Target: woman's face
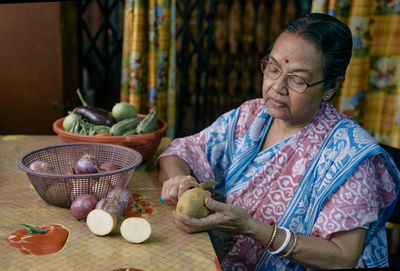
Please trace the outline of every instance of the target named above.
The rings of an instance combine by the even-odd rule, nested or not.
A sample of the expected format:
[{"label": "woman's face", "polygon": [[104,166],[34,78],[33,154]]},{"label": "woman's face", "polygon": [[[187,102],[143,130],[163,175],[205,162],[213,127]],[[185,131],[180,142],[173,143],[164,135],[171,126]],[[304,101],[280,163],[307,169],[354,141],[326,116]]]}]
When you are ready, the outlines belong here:
[{"label": "woman's face", "polygon": [[302,93],[295,92],[287,86],[284,79],[287,73],[291,73],[300,77],[310,84],[323,80],[323,74],[321,62],[322,56],[321,52],[309,41],[293,33],[283,32],[276,41],[270,55],[269,59],[282,71],[282,75],[277,79],[273,80],[264,75],[262,90],[263,98],[268,108],[269,113],[277,120],[284,121],[288,126],[295,127],[302,127],[311,122],[318,113],[323,99],[323,83],[308,88]]}]

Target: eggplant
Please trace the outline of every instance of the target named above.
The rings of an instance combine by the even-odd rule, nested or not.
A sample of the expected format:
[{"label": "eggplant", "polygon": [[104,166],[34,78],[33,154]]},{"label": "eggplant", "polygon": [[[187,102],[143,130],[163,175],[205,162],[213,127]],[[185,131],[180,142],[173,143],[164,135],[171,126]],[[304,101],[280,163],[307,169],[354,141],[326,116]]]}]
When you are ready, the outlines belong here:
[{"label": "eggplant", "polygon": [[72,111],[75,113],[82,116],[82,117],[86,119],[91,123],[98,125],[112,126],[115,122],[114,118],[112,117],[108,111],[102,108],[91,106],[78,106]]}]

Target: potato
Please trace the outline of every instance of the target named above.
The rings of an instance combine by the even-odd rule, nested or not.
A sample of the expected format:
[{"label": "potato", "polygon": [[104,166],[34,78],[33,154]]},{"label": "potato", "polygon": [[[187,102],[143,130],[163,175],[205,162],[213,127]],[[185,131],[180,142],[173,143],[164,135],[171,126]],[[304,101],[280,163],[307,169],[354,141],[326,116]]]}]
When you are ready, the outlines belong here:
[{"label": "potato", "polygon": [[141,243],[145,241],[150,237],[152,230],[150,223],[145,219],[143,218],[135,217],[131,217],[126,219],[121,223],[120,230],[120,232],[123,238],[129,242],[132,243]]},{"label": "potato", "polygon": [[[107,194],[107,197],[102,199],[96,204],[95,209],[88,213],[86,220],[87,225],[90,231],[97,235],[102,236],[109,234],[116,228],[117,224],[121,219],[123,215],[127,208],[131,206],[133,199],[132,193],[127,189],[123,187],[116,187]],[[127,234],[131,236],[128,228]],[[129,222],[127,225],[131,225]]]},{"label": "potato", "polygon": [[117,220],[115,216],[106,211],[102,209],[95,209],[91,211],[90,211],[88,215],[87,214],[86,222],[88,227],[90,231],[96,235],[100,236],[104,236],[110,234],[115,228],[117,224]]},{"label": "potato", "polygon": [[205,205],[204,201],[206,197],[211,197],[211,193],[208,191],[201,188],[192,188],[192,189],[185,191],[180,197],[177,204],[176,209],[176,216],[178,217],[182,214],[186,214],[191,217],[196,218],[201,218],[205,217],[209,215],[210,211]]}]

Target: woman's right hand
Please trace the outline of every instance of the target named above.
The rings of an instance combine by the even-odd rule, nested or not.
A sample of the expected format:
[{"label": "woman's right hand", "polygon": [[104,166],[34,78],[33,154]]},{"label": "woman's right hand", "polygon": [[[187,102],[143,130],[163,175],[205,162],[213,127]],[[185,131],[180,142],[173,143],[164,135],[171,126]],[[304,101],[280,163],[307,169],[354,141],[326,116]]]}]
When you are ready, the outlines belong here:
[{"label": "woman's right hand", "polygon": [[190,217],[186,214],[181,214],[178,218],[174,212],[175,218],[175,223],[186,232],[190,233],[213,230],[214,229],[221,229],[247,235],[252,235],[257,221],[253,218],[241,207],[217,201],[211,198],[206,198],[205,203],[206,207],[214,212],[206,217],[199,219]]},{"label": "woman's right hand", "polygon": [[193,176],[188,175],[182,176],[184,175],[179,175],[164,181],[161,193],[161,198],[166,204],[171,205],[176,205],[181,194],[190,188],[197,186],[197,182]]}]

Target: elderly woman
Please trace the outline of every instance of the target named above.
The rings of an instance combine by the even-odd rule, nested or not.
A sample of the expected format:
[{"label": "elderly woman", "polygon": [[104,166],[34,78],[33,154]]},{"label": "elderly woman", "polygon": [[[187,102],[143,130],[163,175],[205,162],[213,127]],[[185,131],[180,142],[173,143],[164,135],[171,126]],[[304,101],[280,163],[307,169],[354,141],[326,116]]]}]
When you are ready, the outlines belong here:
[{"label": "elderly woman", "polygon": [[393,209],[399,186],[399,173],[392,159],[360,125],[350,118],[340,113],[328,102],[341,86],[352,51],[352,36],[348,27],[332,16],[321,14],[309,14],[290,23],[280,34],[268,55],[261,60],[261,67],[263,74],[262,99],[249,100],[238,108],[224,114],[206,129],[195,135],[174,140],[158,161],[160,168],[159,178],[163,185],[161,197],[167,204],[175,205],[181,194],[191,187],[193,180],[200,182],[214,179],[217,183],[214,188],[219,200],[207,198],[204,203],[213,213],[200,220],[183,215],[175,218],[176,224],[187,232],[209,231],[226,233],[224,252],[221,258],[221,265],[224,270],[298,270],[305,268],[327,269],[388,266],[388,257],[385,224]]}]

